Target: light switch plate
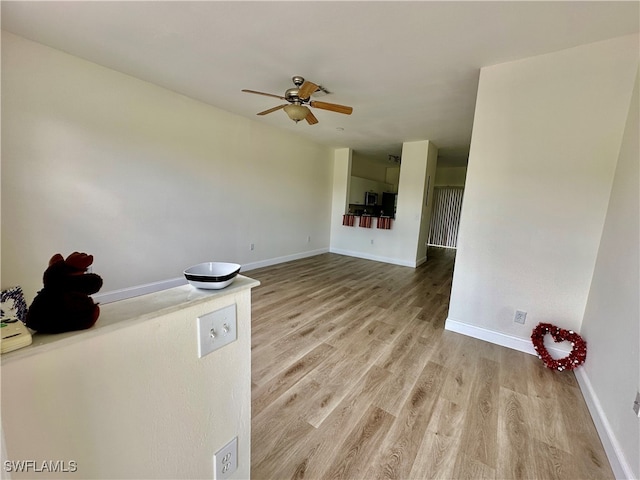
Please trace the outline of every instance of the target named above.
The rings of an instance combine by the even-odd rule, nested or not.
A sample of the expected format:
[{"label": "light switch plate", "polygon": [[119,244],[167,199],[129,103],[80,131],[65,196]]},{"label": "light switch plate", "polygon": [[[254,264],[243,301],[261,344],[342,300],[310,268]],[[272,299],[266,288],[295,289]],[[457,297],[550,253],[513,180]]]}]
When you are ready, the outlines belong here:
[{"label": "light switch plate", "polygon": [[226,345],[236,340],[237,334],[236,305],[234,304],[213,312],[205,314],[197,319],[198,349],[198,356],[201,358]]},{"label": "light switch plate", "polygon": [[633,410],[639,418],[640,416],[640,392],[637,392],[636,398],[634,402],[633,409]]}]

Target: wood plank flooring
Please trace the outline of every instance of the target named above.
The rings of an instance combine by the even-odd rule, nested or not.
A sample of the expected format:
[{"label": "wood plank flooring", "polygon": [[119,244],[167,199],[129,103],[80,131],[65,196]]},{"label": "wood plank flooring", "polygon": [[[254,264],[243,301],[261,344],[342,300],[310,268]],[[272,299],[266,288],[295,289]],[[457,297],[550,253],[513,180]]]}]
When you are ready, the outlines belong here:
[{"label": "wood plank flooring", "polygon": [[415,269],[331,254],[326,254],[252,271],[248,274],[262,283],[252,294],[252,450],[251,473],[253,480],[310,479],[604,479],[614,478],[573,373],[551,371],[536,357],[443,330],[447,314],[455,251],[435,248],[429,250],[429,261]]}]

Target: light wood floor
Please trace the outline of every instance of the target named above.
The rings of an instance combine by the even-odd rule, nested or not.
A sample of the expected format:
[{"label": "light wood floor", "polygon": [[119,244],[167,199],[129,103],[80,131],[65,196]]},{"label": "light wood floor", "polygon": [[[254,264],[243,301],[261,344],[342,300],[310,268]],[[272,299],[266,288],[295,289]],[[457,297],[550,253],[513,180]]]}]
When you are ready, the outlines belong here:
[{"label": "light wood floor", "polygon": [[252,292],[252,452],[251,473],[253,480],[308,479],[428,479],[605,479],[614,478],[573,373],[551,371],[536,357],[442,330],[448,309],[454,256],[454,250],[430,249],[428,262],[415,269],[331,254],[327,254],[249,272],[263,284]]}]

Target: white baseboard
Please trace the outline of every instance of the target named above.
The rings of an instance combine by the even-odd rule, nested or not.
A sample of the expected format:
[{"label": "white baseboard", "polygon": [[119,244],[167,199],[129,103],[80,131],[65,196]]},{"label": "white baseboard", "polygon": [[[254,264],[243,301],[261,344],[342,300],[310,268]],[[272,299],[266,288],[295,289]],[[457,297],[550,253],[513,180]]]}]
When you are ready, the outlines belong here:
[{"label": "white baseboard", "polygon": [[94,301],[101,304],[106,304],[155,292],[187,284],[187,281],[185,277],[176,278],[150,283],[127,288],[100,293],[92,295]]},{"label": "white baseboard", "polygon": [[359,258],[376,261],[380,262],[415,268],[417,266],[416,262],[411,262],[394,258],[386,257],[379,256],[357,251],[352,251],[340,249],[332,248],[330,250],[331,254],[332,253]]},{"label": "white baseboard", "polygon": [[273,258],[255,262],[244,264],[242,266],[241,271],[244,272],[260,268],[305,258],[315,256],[329,252],[329,248],[323,248],[321,249],[313,250],[285,256]]},{"label": "white baseboard", "polygon": [[[445,324],[445,330],[448,330],[492,343],[526,353],[537,356],[537,354],[529,338],[525,339],[461,322],[447,317]],[[547,350],[557,358],[566,356],[569,352],[569,350],[552,346],[547,346]]]},{"label": "white baseboard", "polygon": [[[631,480],[635,478],[630,466],[625,457],[621,448],[601,406],[597,396],[583,368],[578,368],[574,372],[582,394],[586,402],[616,479]],[[537,355],[531,341],[499,332],[468,324],[447,317],[445,329],[509,348],[534,355]],[[557,357],[566,356],[569,352],[560,348],[555,348],[551,346],[547,346],[548,351]]]},{"label": "white baseboard", "polygon": [[428,246],[431,247],[442,248],[456,250],[457,248],[457,246],[450,246],[431,244],[429,242]]},{"label": "white baseboard", "polygon": [[622,449],[601,405],[597,395],[594,390],[585,370],[583,368],[575,369],[575,375],[602,443],[616,479],[621,480],[628,480],[637,479],[627,461]]},{"label": "white baseboard", "polygon": [[[94,301],[101,304],[106,304],[168,289],[187,284],[186,278],[182,277],[179,277],[170,279],[107,292],[91,295]],[[328,248],[319,249],[281,257],[274,258],[242,265],[241,270],[242,273],[255,269],[313,256],[329,252]]]}]

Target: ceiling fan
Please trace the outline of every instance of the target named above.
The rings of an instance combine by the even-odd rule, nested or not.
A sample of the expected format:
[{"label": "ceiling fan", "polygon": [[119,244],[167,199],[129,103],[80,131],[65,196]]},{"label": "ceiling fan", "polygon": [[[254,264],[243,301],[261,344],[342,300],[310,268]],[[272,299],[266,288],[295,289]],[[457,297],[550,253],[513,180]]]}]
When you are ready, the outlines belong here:
[{"label": "ceiling fan", "polygon": [[258,113],[257,115],[265,115],[281,109],[283,109],[290,119],[297,123],[301,120],[305,120],[311,125],[318,123],[317,119],[308,107],[318,108],[344,114],[350,115],[353,111],[353,107],[324,102],[311,100],[310,96],[319,91],[328,93],[325,89],[311,82],[307,81],[302,76],[294,76],[292,79],[295,87],[287,89],[283,96],[246,89],[242,89],[243,92],[257,94],[276,98],[290,102]]}]

